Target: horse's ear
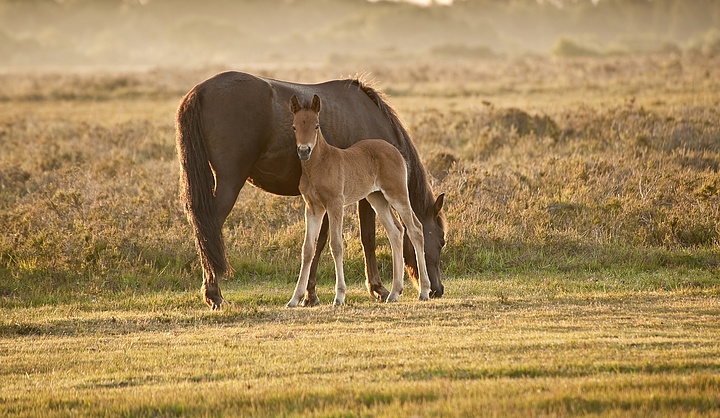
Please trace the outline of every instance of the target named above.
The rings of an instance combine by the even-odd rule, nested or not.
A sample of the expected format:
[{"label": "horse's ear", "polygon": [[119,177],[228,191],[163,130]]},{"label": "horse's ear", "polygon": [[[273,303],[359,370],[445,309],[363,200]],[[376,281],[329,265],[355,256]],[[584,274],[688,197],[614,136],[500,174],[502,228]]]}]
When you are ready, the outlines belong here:
[{"label": "horse's ear", "polygon": [[301,106],[296,95],[293,95],[290,100],[290,110],[293,114],[298,112],[301,108]]},{"label": "horse's ear", "polygon": [[319,96],[314,94],[311,105],[311,110],[316,111],[314,112],[319,113],[321,108],[321,101]]},{"label": "horse's ear", "polygon": [[437,197],[437,198],[434,204],[434,215],[437,217],[442,209],[444,202],[444,192]]}]

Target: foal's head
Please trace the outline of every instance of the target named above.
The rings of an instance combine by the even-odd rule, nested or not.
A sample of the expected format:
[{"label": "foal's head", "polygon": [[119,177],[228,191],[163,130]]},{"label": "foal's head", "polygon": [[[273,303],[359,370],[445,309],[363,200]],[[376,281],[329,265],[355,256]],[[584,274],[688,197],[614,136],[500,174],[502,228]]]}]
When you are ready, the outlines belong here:
[{"label": "foal's head", "polygon": [[296,95],[292,95],[290,102],[290,111],[294,114],[293,127],[295,134],[298,155],[301,161],[305,161],[309,160],[311,154],[317,145],[320,126],[319,123],[319,114],[321,106],[320,98],[315,94],[309,108],[301,106]]}]

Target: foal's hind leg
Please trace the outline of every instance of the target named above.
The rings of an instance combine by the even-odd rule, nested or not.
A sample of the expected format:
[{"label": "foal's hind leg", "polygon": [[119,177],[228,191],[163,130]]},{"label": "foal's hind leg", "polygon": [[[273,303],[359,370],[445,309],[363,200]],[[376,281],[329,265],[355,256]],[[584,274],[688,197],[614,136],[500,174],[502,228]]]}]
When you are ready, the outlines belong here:
[{"label": "foal's hind leg", "polygon": [[389,203],[381,193],[377,192],[368,196],[367,200],[371,203],[377,214],[388,235],[392,251],[393,267],[393,280],[391,289],[386,301],[389,302],[397,302],[403,288],[403,227],[392,213]]},{"label": "foal's hind leg", "polygon": [[336,284],[335,288],[336,294],[334,302],[334,306],[340,306],[344,304],[346,292],[346,285],[344,276],[343,255],[342,227],[343,219],[343,204],[337,204],[328,208],[329,231],[331,252],[334,259],[336,274]]},{"label": "foal's hind leg", "polygon": [[395,199],[391,203],[400,216],[406,227],[408,236],[414,248],[419,272],[420,286],[419,300],[429,300],[430,284],[425,257],[423,228],[422,224],[412,210],[407,194],[403,199]]}]

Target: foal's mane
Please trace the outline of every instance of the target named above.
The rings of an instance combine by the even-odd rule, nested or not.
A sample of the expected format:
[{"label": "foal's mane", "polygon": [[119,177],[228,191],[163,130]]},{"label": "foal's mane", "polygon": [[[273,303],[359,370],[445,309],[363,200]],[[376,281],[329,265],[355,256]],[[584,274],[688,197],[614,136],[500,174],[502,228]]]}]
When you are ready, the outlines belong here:
[{"label": "foal's mane", "polygon": [[[408,132],[395,109],[387,102],[385,93],[373,87],[370,82],[366,81],[362,75],[357,75],[349,80],[352,85],[356,85],[373,101],[390,123],[397,137],[400,151],[405,158],[408,168],[408,187],[413,208],[416,213],[428,213],[433,210],[434,202],[434,198],[430,184],[418,153]],[[443,222],[442,218],[438,221]]]}]

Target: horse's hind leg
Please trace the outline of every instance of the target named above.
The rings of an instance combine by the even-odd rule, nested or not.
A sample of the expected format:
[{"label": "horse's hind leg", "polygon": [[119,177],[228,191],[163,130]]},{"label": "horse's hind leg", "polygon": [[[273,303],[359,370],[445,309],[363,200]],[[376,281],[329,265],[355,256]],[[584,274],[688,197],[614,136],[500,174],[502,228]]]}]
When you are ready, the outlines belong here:
[{"label": "horse's hind leg", "polygon": [[[210,155],[215,179],[215,185],[213,202],[217,224],[221,227],[218,232],[223,243],[221,257],[226,258],[226,251],[222,234],[222,226],[233,208],[240,192],[248,176],[252,164],[239,156],[228,153],[225,159],[221,159],[214,155]],[[209,278],[205,275],[201,291],[206,302],[213,310],[219,308],[224,300],[219,285],[219,277]],[[231,274],[232,270],[228,262],[226,275]]]},{"label": "horse's hind leg", "polygon": [[403,227],[392,213],[389,203],[381,193],[376,192],[366,197],[377,213],[380,220],[388,235],[392,251],[393,267],[393,279],[392,286],[386,301],[389,302],[397,302],[403,288]]},{"label": "horse's hind leg", "polygon": [[[237,182],[233,185],[228,184],[226,187],[218,187],[216,191],[216,195],[214,202],[216,209],[216,217],[218,224],[222,227],[233,206],[241,188],[245,180],[242,178],[242,182]],[[224,300],[222,295],[217,277],[213,280],[209,279],[206,271],[201,290],[201,292],[206,303],[212,310],[219,309]],[[221,256],[225,257],[225,253]],[[222,233],[220,232],[222,240]]]},{"label": "horse's hind leg", "polygon": [[376,213],[366,199],[363,199],[358,202],[358,214],[360,222],[360,226],[361,240],[364,252],[365,262],[366,286],[371,296],[382,302],[386,301],[389,294],[388,290],[383,285],[379,273],[376,257],[376,240],[375,217]]}]

